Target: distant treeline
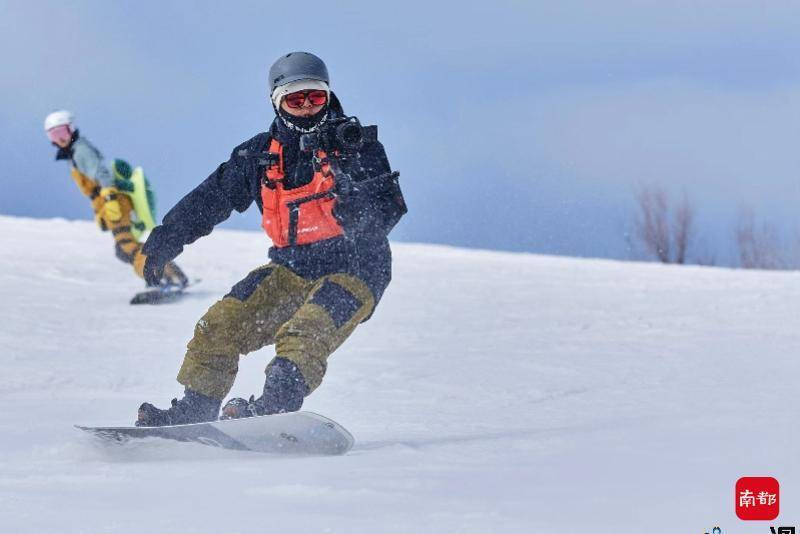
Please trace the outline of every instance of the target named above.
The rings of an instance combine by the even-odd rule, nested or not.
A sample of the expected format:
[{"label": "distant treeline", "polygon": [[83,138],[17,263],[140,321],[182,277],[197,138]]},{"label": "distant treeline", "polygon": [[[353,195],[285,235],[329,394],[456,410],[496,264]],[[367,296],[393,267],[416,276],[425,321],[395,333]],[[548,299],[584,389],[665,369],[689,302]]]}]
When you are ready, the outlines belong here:
[{"label": "distant treeline", "polygon": [[[632,249],[640,255],[663,263],[713,265],[717,264],[717,253],[705,242],[701,240],[697,222],[697,213],[686,192],[677,198],[669,196],[662,187],[655,185],[639,185],[635,191],[636,212],[631,231],[628,237]],[[800,234],[796,231],[789,237],[776,226],[768,222],[759,220],[751,208],[741,207],[729,233],[735,251],[737,266],[749,269],[800,269]]]}]

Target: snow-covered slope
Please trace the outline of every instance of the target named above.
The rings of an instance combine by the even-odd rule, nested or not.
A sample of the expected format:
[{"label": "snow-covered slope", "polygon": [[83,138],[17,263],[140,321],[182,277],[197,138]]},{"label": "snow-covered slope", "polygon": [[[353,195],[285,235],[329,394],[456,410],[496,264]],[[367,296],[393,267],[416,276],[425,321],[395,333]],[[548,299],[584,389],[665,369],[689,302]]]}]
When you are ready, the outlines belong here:
[{"label": "snow-covered slope", "polygon": [[[110,237],[86,222],[0,218],[0,532],[242,532],[560,532],[704,532],[719,523],[724,532],[763,532],[766,526],[737,521],[733,508],[733,482],[742,475],[773,475],[783,483],[781,524],[800,523],[797,419],[800,372],[800,276],[796,273],[754,272],[574,259],[395,244],[395,278],[376,314],[332,358],[326,380],[304,407],[338,420],[357,437],[355,449],[344,457],[290,458],[224,451],[198,445],[157,443],[105,449],[71,427],[75,424],[130,424],[144,399],[163,405],[181,391],[174,379],[197,318],[252,268],[265,262],[266,240],[260,233],[220,231],[188,248],[179,261],[191,276],[204,279],[189,299],[161,307],[130,307],[126,301],[142,285],[113,255]],[[233,394],[244,396],[260,390],[271,348],[244,357]]]}]

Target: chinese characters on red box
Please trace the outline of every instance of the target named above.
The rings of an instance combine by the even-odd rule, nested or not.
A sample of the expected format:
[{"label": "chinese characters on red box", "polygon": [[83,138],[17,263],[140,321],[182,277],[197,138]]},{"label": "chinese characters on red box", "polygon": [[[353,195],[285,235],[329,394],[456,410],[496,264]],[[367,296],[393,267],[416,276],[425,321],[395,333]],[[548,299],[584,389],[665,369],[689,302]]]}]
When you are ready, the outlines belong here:
[{"label": "chinese characters on red box", "polygon": [[742,477],[737,481],[735,489],[735,507],[737,518],[744,520],[773,520],[779,516],[779,482],[773,477]]}]

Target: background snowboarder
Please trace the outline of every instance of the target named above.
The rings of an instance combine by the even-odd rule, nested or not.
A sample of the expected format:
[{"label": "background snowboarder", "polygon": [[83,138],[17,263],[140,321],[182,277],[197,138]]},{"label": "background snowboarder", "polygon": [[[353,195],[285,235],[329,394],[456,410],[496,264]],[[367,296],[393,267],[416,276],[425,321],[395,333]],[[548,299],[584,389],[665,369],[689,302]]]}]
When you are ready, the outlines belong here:
[{"label": "background snowboarder", "polygon": [[[102,231],[111,231],[115,244],[116,256],[124,262],[132,264],[135,254],[142,248],[134,233],[146,230],[142,213],[137,214],[134,210],[134,202],[129,195],[134,193],[133,168],[126,162],[119,159],[112,160],[111,165],[107,166],[100,151],[84,138],[74,126],[73,114],[65,110],[59,110],[49,114],[45,119],[44,128],[52,144],[58,148],[55,160],[69,160],[72,166],[71,175],[81,192],[90,199],[97,223]],[[174,262],[169,262],[164,268],[163,279],[152,281],[156,284],[163,283],[184,286],[189,281]],[[153,209],[151,193],[149,205],[144,208],[149,211]],[[148,198],[145,191],[143,197]]]},{"label": "background snowboarder", "polygon": [[270,97],[277,116],[268,131],[259,134],[234,149],[231,157],[165,215],[162,226],[156,227],[135,259],[135,266],[147,281],[160,280],[164,266],[180,254],[184,246],[209,233],[235,210],[243,212],[255,201],[262,213],[262,226],[274,244],[269,251],[270,263],[251,272],[208,310],[196,326],[177,379],[186,389],[183,397],[164,410],[147,403],[140,405],[136,426],[155,426],[209,421],[218,418],[221,402],[231,389],[238,370],[238,357],[274,343],[277,355],[267,367],[263,393],[257,398],[230,400],[223,409],[223,417],[234,418],[300,410],[304,397],[320,385],[327,366],[327,358],[373,311],[391,278],[391,255],[387,235],[406,211],[396,173],[392,173],[382,145],[377,141],[375,128],[362,128],[346,118],[337,97],[330,91],[328,71],[322,60],[310,53],[296,52],[280,57],[269,70]]}]

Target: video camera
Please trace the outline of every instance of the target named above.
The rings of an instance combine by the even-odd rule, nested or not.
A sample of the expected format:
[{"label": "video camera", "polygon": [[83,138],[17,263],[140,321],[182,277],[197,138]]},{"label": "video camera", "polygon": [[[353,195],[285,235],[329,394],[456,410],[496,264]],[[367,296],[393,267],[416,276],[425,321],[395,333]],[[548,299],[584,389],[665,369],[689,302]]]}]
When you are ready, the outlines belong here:
[{"label": "video camera", "polygon": [[322,150],[329,154],[346,154],[355,152],[365,145],[377,141],[377,126],[362,126],[359,120],[355,117],[342,117],[328,120],[319,127],[317,131],[302,135],[300,139],[300,149],[304,152],[314,152],[318,150]]}]

